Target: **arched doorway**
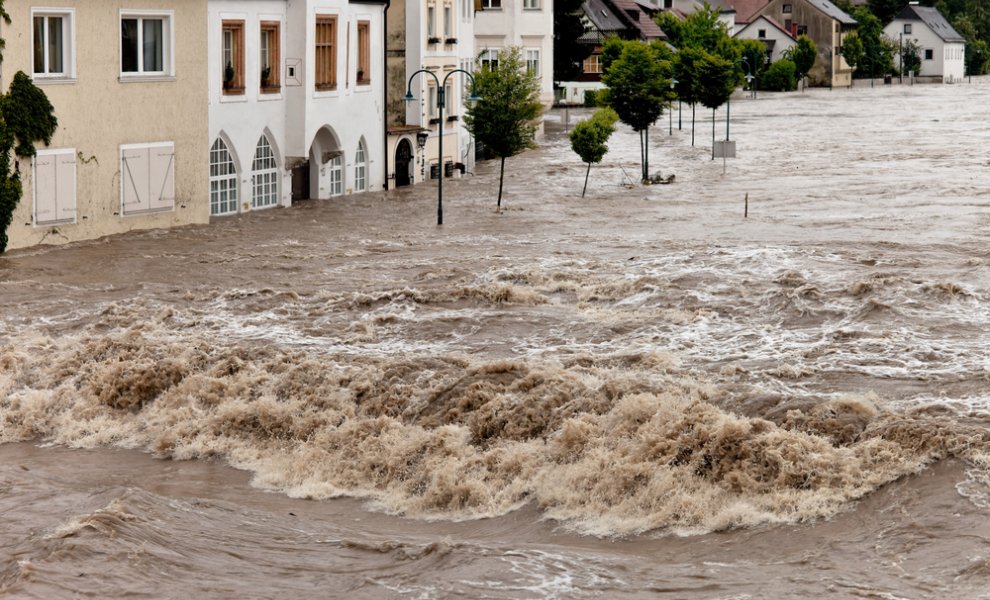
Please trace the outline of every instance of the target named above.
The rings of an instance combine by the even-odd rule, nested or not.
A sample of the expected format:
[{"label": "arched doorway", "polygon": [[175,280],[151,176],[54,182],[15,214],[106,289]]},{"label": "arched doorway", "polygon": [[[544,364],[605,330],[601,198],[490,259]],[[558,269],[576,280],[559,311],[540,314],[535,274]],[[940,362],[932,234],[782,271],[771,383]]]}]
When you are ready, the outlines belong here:
[{"label": "arched doorway", "polygon": [[411,174],[413,166],[413,156],[411,144],[408,139],[402,139],[398,144],[395,157],[395,183],[396,187],[411,185]]},{"label": "arched doorway", "polygon": [[324,126],[317,133],[310,148],[309,157],[309,197],[315,199],[324,199],[343,194],[343,164],[344,160],[342,148],[334,131],[328,126]]}]

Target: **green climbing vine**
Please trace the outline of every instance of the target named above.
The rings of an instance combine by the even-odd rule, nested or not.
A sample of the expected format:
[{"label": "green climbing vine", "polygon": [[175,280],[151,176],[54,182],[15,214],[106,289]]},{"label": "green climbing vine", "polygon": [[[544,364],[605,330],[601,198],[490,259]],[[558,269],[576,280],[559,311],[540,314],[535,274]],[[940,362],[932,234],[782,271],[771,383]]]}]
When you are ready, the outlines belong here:
[{"label": "green climbing vine", "polygon": [[[0,94],[0,253],[5,251],[8,241],[7,231],[12,221],[14,212],[22,195],[22,187],[16,159],[30,157],[36,154],[35,143],[39,141],[49,144],[58,124],[52,105],[44,92],[36,86],[24,72],[17,71],[6,94]],[[11,19],[4,7],[4,0],[0,0],[0,19],[9,26]],[[0,62],[2,62],[5,40],[0,37]]]}]

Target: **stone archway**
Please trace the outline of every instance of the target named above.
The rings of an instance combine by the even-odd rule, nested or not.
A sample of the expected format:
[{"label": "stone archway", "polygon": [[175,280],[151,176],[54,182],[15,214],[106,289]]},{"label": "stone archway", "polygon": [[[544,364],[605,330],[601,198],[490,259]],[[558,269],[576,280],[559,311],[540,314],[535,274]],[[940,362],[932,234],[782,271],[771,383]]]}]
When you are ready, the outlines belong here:
[{"label": "stone archway", "polygon": [[406,186],[412,184],[412,171],[414,167],[413,158],[412,146],[408,139],[400,139],[396,149],[395,160],[395,183],[396,187]]}]

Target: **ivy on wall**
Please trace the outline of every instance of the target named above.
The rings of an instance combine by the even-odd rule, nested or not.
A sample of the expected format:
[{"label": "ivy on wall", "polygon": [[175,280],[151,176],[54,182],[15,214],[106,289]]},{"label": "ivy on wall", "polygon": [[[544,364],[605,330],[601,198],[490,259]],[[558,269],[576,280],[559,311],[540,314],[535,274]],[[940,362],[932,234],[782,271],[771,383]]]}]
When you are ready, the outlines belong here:
[{"label": "ivy on wall", "polygon": [[[57,127],[57,119],[54,114],[54,109],[44,92],[36,86],[24,72],[18,70],[6,94],[0,94],[0,253],[6,250],[8,240],[7,231],[12,221],[14,211],[22,195],[20,176],[16,162],[17,158],[27,158],[36,155],[35,143],[40,141],[48,145]],[[11,19],[4,7],[4,0],[0,0],[0,17],[9,26]],[[5,40],[0,37],[0,62],[2,62]]]}]

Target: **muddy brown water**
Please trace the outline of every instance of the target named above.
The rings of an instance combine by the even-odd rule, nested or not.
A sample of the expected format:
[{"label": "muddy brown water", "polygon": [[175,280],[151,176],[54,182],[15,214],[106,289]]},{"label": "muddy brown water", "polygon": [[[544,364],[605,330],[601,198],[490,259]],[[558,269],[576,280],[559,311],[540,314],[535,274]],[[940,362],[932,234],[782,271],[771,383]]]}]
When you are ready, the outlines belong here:
[{"label": "muddy brown water", "polygon": [[[444,226],[436,227],[436,188],[425,185],[216,220],[211,226],[138,232],[90,242],[13,251],[0,259],[0,595],[12,598],[329,598],[948,598],[986,598],[990,574],[990,126],[984,103],[990,79],[972,83],[736,96],[730,125],[740,156],[724,163],[710,160],[711,114],[700,110],[692,148],[688,110],[680,131],[664,117],[652,131],[651,171],[677,175],[671,185],[640,186],[637,135],[620,128],[581,199],[584,168],[567,146],[563,112],[552,112],[541,148],[509,160],[503,213],[495,213],[496,163],[480,163],[474,175],[444,185]],[[571,109],[567,126],[589,113]]]}]

